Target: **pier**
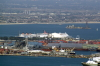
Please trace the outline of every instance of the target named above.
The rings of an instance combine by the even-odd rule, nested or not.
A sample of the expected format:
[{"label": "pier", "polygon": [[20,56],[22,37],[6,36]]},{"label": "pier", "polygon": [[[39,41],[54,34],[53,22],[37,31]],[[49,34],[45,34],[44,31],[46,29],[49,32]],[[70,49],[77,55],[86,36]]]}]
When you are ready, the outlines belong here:
[{"label": "pier", "polygon": [[93,54],[87,55],[83,55],[79,54],[81,55],[75,54],[61,54],[63,53],[59,54],[61,53],[57,54],[56,53],[51,51],[37,52],[29,52],[21,50],[17,50],[11,49],[8,50],[2,49],[2,52],[0,49],[0,56],[32,56],[36,57],[40,56],[51,57],[60,57],[73,58],[85,58],[96,57],[100,56],[100,53]]},{"label": "pier", "polygon": [[40,56],[51,57],[59,57],[72,58],[87,58],[96,57],[100,56],[100,54],[96,55],[95,54],[91,55],[76,55],[78,54],[74,55],[50,55],[42,53],[31,53],[25,54],[21,54],[15,53],[17,54],[0,54],[0,56],[32,56],[36,57]]},{"label": "pier", "polygon": [[[8,43],[12,40],[6,41],[1,41],[1,45],[2,45],[0,48],[0,55],[1,55],[5,56],[3,55],[18,56],[33,56],[37,57],[39,56],[54,57],[59,57],[74,58],[87,58],[91,57],[100,56],[100,54],[96,54],[95,56],[95,54],[89,55],[76,55],[78,54],[74,52],[75,50],[79,51],[83,50],[81,51],[85,50],[83,51],[97,51],[92,49],[94,48],[91,47],[95,47],[95,48],[99,46],[100,42],[99,40],[76,40],[72,39],[62,40],[54,40],[57,42],[51,44],[58,44],[56,45],[61,44],[66,44],[67,46],[68,47],[64,47],[60,45],[58,46],[54,46],[48,47],[46,43],[46,45],[47,46],[41,46],[43,47],[38,46],[34,47],[36,46],[33,46],[29,48],[28,46],[28,44],[29,46],[28,41],[35,42],[40,42],[39,40],[28,40],[28,38],[25,38],[25,39],[21,41],[17,40],[16,40],[14,45],[12,46],[7,46],[7,42]],[[46,42],[47,43],[50,44],[48,40],[45,40],[44,43]],[[98,44],[88,44],[90,43],[94,43],[94,42]],[[78,46],[75,45],[77,44]],[[79,48],[76,47],[81,47]],[[42,42],[44,41],[40,41]],[[42,45],[44,45],[43,43]],[[52,41],[53,43],[53,40]]]}]

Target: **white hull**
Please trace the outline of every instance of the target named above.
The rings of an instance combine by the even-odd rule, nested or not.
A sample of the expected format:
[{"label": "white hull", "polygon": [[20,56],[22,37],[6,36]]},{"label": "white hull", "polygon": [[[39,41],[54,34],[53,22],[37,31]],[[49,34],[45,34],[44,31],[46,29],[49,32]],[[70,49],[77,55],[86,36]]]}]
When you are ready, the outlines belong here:
[{"label": "white hull", "polygon": [[90,59],[86,62],[82,62],[82,65],[85,66],[100,66],[100,57],[94,57],[92,58],[88,58]]},{"label": "white hull", "polygon": [[85,66],[98,66],[98,64],[91,64],[83,62],[82,61],[82,65]]}]

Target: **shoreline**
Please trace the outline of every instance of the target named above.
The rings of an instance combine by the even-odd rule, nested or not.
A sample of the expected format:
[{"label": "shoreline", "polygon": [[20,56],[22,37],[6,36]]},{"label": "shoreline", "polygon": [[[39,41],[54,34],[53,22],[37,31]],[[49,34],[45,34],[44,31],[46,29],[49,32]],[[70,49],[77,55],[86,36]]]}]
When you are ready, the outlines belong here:
[{"label": "shoreline", "polygon": [[[63,23],[59,22],[58,22],[56,23],[0,23],[0,25],[17,25],[30,24],[60,24],[58,25],[67,24],[83,24],[87,22],[70,22],[65,23],[67,22],[61,22]],[[100,22],[88,22],[90,24],[96,24],[100,23]]]},{"label": "shoreline", "polygon": [[72,58],[89,58],[93,56],[89,55],[73,55],[67,56],[69,55],[64,56],[60,56],[58,55],[59,56],[55,55],[51,56],[53,55],[41,55],[37,54],[31,55],[24,54],[26,55],[16,54],[0,54],[0,56],[27,56],[40,57],[59,57]]}]

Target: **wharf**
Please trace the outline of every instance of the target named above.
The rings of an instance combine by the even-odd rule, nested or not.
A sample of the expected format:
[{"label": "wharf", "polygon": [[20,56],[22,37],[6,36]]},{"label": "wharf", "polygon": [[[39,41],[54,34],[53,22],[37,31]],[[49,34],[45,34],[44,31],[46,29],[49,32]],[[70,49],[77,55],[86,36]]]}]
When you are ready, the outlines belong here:
[{"label": "wharf", "polygon": [[64,55],[66,56],[60,55],[62,56],[58,55],[51,55],[39,53],[33,53],[35,54],[31,53],[33,54],[0,54],[0,56],[32,56],[37,57],[41,56],[50,57],[60,57],[73,58],[87,58],[100,56],[100,54],[98,55],[94,54],[90,55]]}]

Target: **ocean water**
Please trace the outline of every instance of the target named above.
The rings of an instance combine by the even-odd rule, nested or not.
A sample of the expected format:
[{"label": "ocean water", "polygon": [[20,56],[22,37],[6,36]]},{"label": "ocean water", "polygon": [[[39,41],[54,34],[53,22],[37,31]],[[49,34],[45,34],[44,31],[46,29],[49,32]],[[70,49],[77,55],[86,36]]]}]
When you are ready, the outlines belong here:
[{"label": "ocean water", "polygon": [[58,57],[41,57],[27,56],[0,56],[0,66],[82,66],[81,62],[84,62],[88,60],[89,59],[83,58],[72,58]]},{"label": "ocean water", "polygon": [[[18,36],[20,32],[21,33],[43,33],[44,30],[49,33],[58,32],[62,32],[62,33],[66,32],[67,33],[71,36],[75,38],[76,38],[77,34],[78,36],[79,34],[80,38],[87,39],[100,39],[100,29],[99,31],[100,27],[100,24],[88,24],[88,26],[92,29],[66,29],[66,26],[69,25],[74,25],[72,24],[61,24],[63,25],[55,24],[22,24],[18,25],[0,25],[0,36]],[[85,24],[73,24],[76,26],[80,26],[85,27]],[[98,28],[98,31],[95,30]]]}]

